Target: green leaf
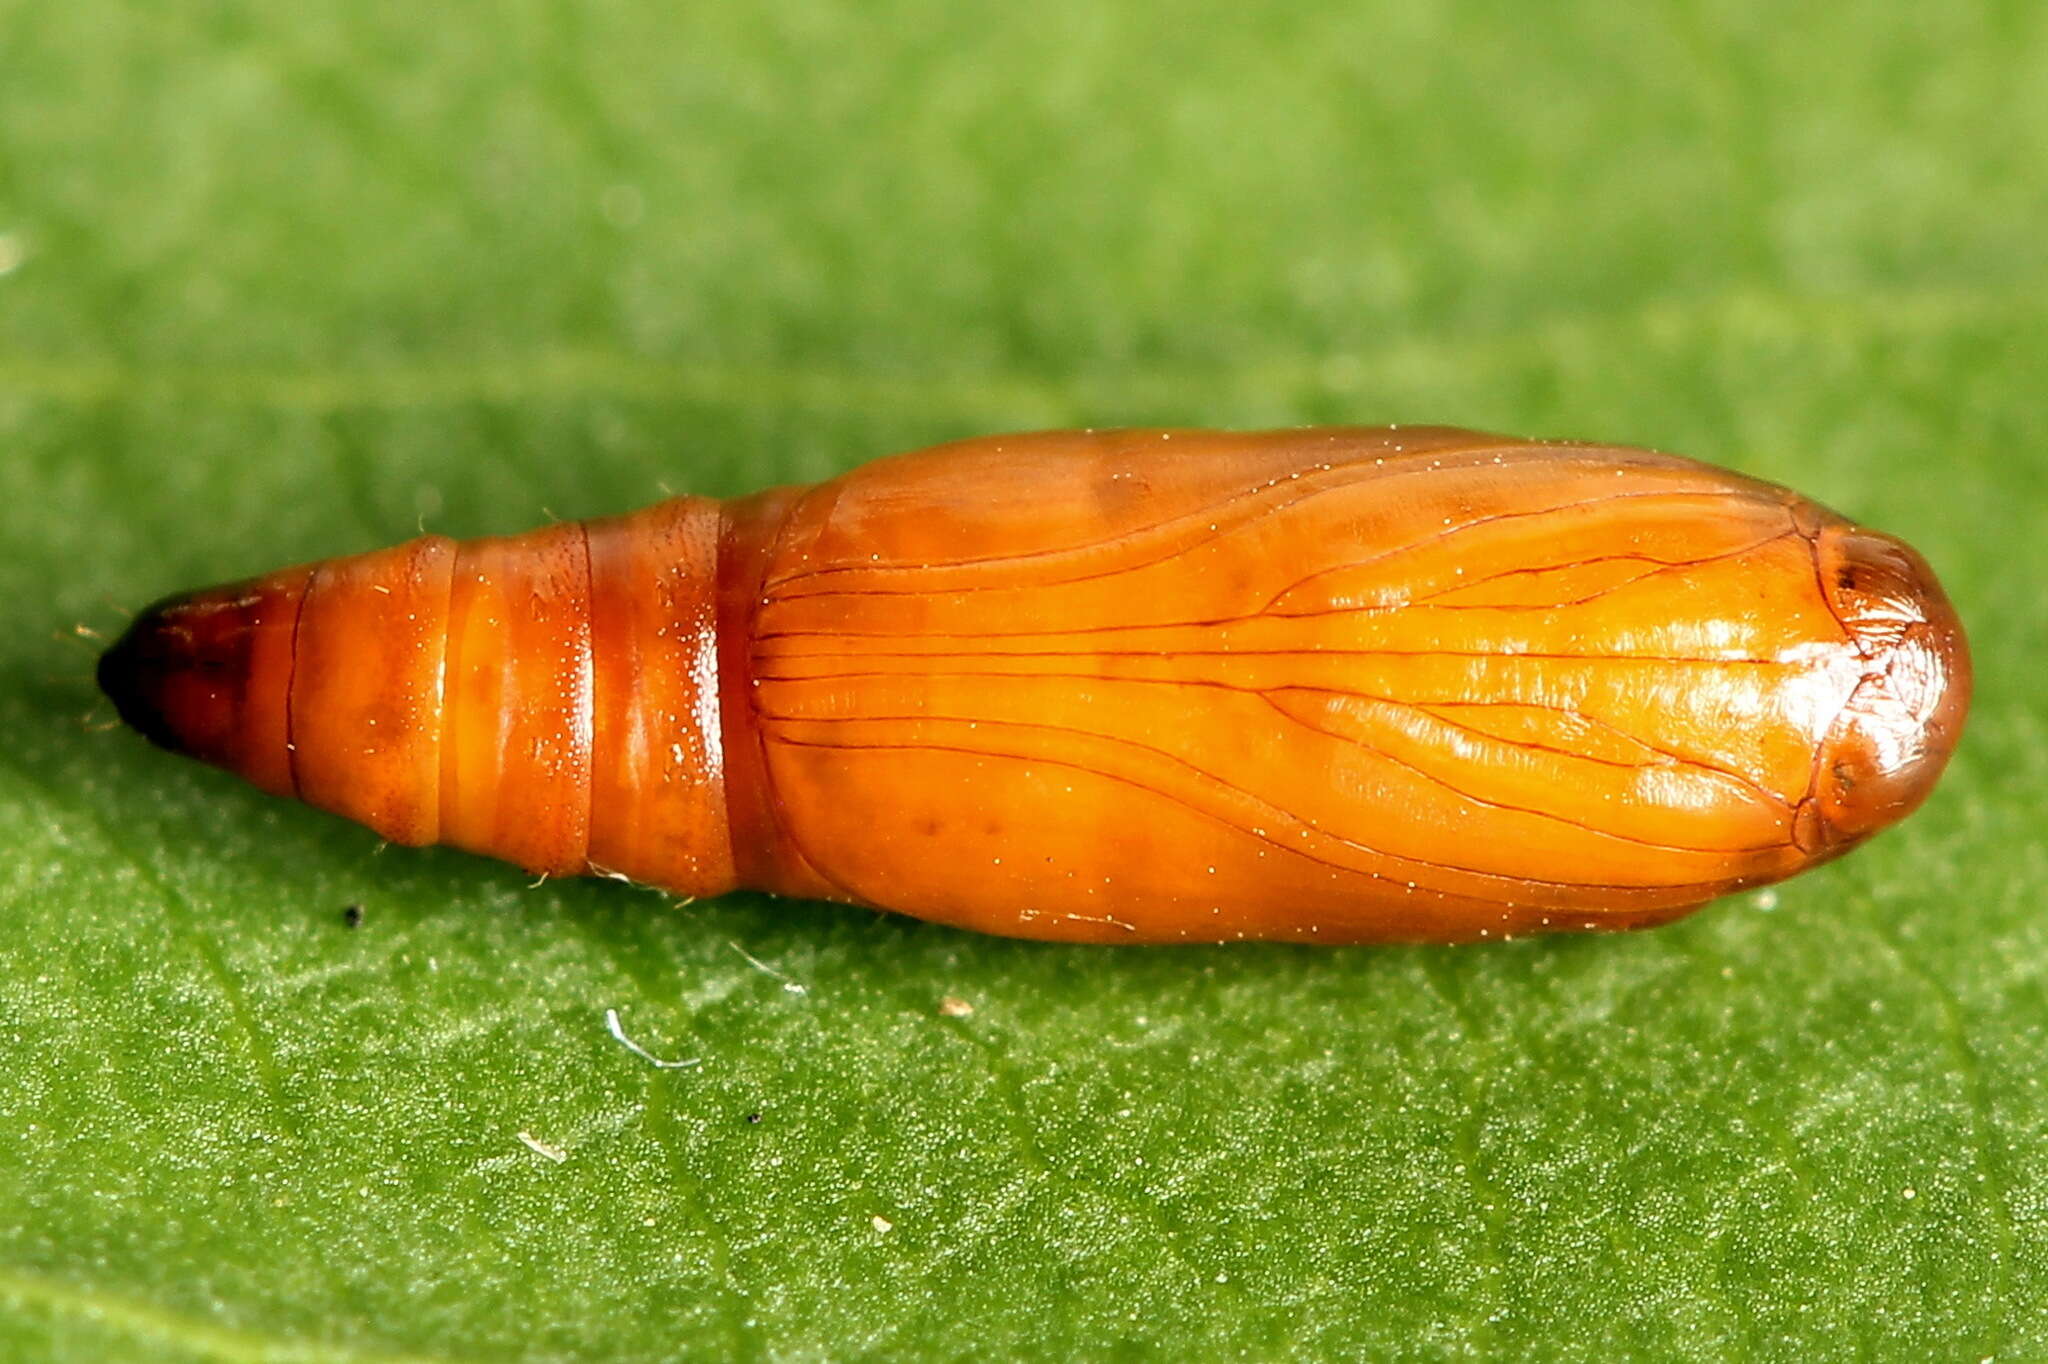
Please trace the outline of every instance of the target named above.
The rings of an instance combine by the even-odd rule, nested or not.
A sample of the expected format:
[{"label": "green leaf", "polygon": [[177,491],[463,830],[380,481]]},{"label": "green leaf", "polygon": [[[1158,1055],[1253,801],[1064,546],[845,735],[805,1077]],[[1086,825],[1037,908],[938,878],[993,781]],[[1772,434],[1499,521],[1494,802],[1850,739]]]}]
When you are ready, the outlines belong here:
[{"label": "green leaf", "polygon": [[[2048,536],[2048,256],[2048,8],[1566,2],[1562,5],[949,3],[162,5],[0,0],[0,1140],[0,1358],[88,1361],[638,1361],[677,1358],[2031,1358],[2048,1354],[2048,926],[2048,692]],[[1923,548],[1972,627],[1980,690],[1967,742],[1927,810],[1849,859],[1652,934],[1443,950],[1101,950],[995,941],[844,909],[744,896],[686,907],[609,883],[543,885],[461,854],[401,850],[106,729],[86,637],[157,594],[436,530],[467,535],[818,476],[937,438],[1058,424],[1323,422],[1439,421],[1677,448],[1792,484]]]}]

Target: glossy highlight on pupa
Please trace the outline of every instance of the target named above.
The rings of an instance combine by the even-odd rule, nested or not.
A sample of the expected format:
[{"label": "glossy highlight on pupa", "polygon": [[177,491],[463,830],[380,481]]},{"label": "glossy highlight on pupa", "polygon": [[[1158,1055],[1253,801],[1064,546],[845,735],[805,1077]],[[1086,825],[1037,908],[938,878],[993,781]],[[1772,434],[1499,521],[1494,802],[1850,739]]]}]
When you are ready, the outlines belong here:
[{"label": "glossy highlight on pupa", "polygon": [[101,660],[100,682],[128,722],[156,742],[365,824],[396,843],[450,843],[552,875],[607,874],[699,897],[740,887],[867,905],[988,932],[1065,941],[1445,941],[1654,924],[1840,854],[1920,805],[1958,742],[1971,686],[1963,629],[1929,567],[1912,549],[1783,488],[1675,456],[1583,443],[1526,441],[1446,428],[1306,429],[1256,433],[1130,429],[982,438],[880,460],[823,483],[726,502],[680,497],[638,513],[465,542],[435,536],[169,599],[148,610]]}]

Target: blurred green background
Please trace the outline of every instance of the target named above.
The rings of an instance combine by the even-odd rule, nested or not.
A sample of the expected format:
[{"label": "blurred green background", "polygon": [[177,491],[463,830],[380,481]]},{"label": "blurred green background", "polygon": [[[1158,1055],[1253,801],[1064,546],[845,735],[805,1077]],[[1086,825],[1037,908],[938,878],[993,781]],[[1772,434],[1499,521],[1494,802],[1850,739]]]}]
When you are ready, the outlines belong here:
[{"label": "blurred green background", "polygon": [[[1711,3],[1036,4],[262,3],[0,0],[0,1342],[6,1360],[304,1361],[1369,1357],[2001,1360],[2048,1357],[2048,928],[2043,925],[2048,541],[2048,6]],[[546,884],[456,853],[403,851],[101,728],[81,639],[165,591],[438,530],[463,535],[636,507],[669,490],[732,494],[944,438],[1041,425],[1434,421],[1665,446],[1786,482],[1916,543],[1939,568],[1973,632],[1980,692],[1967,743],[1926,811],[1851,859],[1649,935],[1446,950],[1097,950],[992,941],[841,909],[744,897],[683,907],[612,884]],[[702,1062],[658,1071],[606,1035],[607,1007],[653,1052]]]}]

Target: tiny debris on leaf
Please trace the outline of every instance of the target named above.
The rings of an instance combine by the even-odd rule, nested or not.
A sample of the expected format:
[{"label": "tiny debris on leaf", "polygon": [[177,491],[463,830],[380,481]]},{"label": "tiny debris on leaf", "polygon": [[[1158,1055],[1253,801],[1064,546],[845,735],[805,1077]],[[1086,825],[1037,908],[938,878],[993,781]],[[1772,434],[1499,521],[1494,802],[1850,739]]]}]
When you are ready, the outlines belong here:
[{"label": "tiny debris on leaf", "polygon": [[344,925],[348,928],[353,929],[358,927],[362,924],[364,917],[364,909],[362,905],[357,903],[351,903],[344,907],[341,914]]},{"label": "tiny debris on leaf", "polygon": [[973,1015],[975,1011],[974,1005],[967,1000],[954,996],[948,995],[939,1000],[938,1011],[941,1016],[952,1018],[965,1018]]},{"label": "tiny debris on leaf", "polygon": [[515,1134],[518,1140],[541,1157],[555,1163],[562,1163],[569,1157],[563,1149],[536,1137],[523,1130]]},{"label": "tiny debris on leaf", "polygon": [[625,1033],[616,1008],[607,1008],[605,1012],[606,1027],[611,1036],[629,1051],[659,1069],[682,1069],[700,1065],[700,1058],[666,1059],[656,1056],[632,1039]]},{"label": "tiny debris on leaf", "polygon": [[807,987],[783,972],[752,954],[735,941],[729,941],[728,946],[752,967],[763,974],[780,981],[785,992],[796,995],[807,994]]}]

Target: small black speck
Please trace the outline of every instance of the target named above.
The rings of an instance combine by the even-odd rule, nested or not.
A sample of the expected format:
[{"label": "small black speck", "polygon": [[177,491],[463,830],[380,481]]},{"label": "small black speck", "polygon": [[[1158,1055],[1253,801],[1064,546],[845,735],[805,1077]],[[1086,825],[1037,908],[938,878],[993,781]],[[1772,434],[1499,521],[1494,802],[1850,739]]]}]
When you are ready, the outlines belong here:
[{"label": "small black speck", "polygon": [[750,1124],[757,1124],[761,1119],[762,1115],[758,1112],[750,1112],[745,1115],[745,1121]]},{"label": "small black speck", "polygon": [[342,919],[347,928],[354,929],[360,926],[364,917],[363,907],[359,904],[348,904],[342,911]]},{"label": "small black speck", "polygon": [[1853,568],[1845,566],[1838,569],[1836,575],[1836,584],[1839,589],[1847,590],[1855,588],[1856,583],[1856,575]]}]

